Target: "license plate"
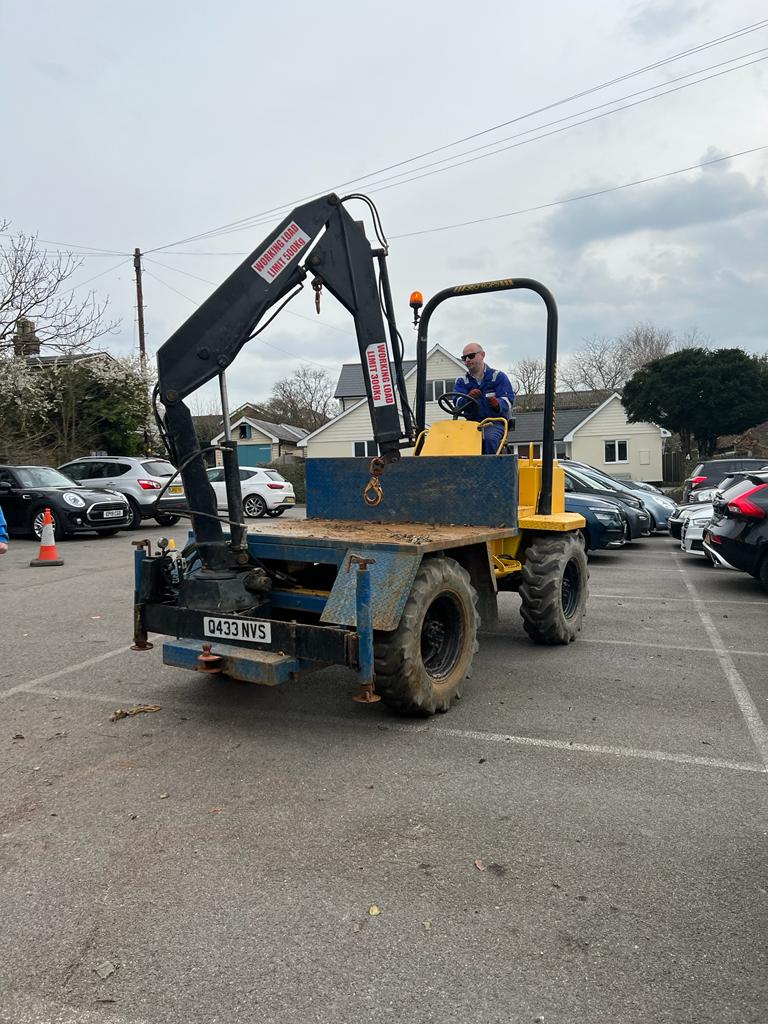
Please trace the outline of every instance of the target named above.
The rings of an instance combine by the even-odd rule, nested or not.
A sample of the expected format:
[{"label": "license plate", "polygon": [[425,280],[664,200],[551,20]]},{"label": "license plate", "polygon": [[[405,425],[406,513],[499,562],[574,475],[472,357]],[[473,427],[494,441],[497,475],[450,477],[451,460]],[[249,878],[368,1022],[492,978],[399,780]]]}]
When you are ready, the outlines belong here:
[{"label": "license plate", "polygon": [[294,504],[295,502],[295,497],[286,497],[284,500],[284,504]]},{"label": "license plate", "polygon": [[261,643],[271,643],[271,626],[269,622],[260,620],[244,620],[231,618],[204,616],[204,635],[223,640],[237,640]]},{"label": "license plate", "polygon": [[168,494],[179,495],[183,494],[183,485],[171,485],[168,489]]},{"label": "license plate", "polygon": [[126,512],[122,510],[117,509],[115,510],[105,510],[102,516],[106,519],[117,518],[121,518],[125,516]]}]

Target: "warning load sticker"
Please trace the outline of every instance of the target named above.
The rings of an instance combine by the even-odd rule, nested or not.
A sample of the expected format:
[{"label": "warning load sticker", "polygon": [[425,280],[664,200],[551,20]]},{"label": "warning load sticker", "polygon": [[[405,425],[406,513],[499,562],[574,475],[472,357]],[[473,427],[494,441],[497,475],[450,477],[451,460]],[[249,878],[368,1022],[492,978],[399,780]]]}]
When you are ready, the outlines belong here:
[{"label": "warning load sticker", "polygon": [[284,230],[256,260],[250,266],[267,282],[273,281],[307,245],[311,239],[300,227],[296,222],[291,222]]},{"label": "warning load sticker", "polygon": [[371,389],[374,406],[386,406],[395,404],[395,396],[386,342],[371,344],[366,349],[366,362],[371,384]]}]

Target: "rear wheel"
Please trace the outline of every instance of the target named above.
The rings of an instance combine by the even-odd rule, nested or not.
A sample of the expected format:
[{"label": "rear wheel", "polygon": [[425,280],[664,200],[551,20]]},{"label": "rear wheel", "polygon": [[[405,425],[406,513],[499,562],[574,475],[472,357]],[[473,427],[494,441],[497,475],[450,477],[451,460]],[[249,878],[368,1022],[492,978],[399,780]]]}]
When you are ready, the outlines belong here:
[{"label": "rear wheel", "polygon": [[763,557],[758,576],[760,582],[764,590],[768,591],[768,554]]},{"label": "rear wheel", "polygon": [[243,501],[243,511],[245,516],[253,518],[263,517],[267,511],[265,499],[261,495],[253,494],[245,497]]},{"label": "rear wheel", "polygon": [[390,633],[376,632],[374,645],[376,689],[384,702],[402,714],[427,716],[439,711],[447,711],[454,700],[460,697],[463,681],[470,675],[473,656],[478,647],[477,636],[479,621],[477,610],[477,594],[471,584],[469,574],[454,560],[445,556],[424,559],[417,573],[397,630]]},{"label": "rear wheel", "polygon": [[154,518],[158,525],[163,526],[175,526],[179,521],[181,516],[168,513],[157,513]]},{"label": "rear wheel", "polygon": [[142,517],[140,509],[136,502],[133,499],[129,498],[129,521],[126,528],[130,530],[136,530],[141,527]]},{"label": "rear wheel", "polygon": [[581,537],[576,533],[537,535],[526,548],[519,591],[522,599],[521,612],[526,632],[537,643],[550,645],[570,643],[574,640],[581,627],[586,608],[589,574],[586,555]]}]

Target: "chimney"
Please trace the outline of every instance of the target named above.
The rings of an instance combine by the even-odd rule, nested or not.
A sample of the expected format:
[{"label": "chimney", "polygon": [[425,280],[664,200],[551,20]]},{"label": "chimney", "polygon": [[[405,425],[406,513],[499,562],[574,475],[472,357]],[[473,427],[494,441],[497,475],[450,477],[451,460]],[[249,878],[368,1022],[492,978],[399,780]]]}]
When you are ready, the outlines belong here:
[{"label": "chimney", "polygon": [[13,340],[14,354],[19,357],[25,357],[40,354],[40,342],[38,336],[36,335],[34,322],[28,318],[22,317],[16,323],[16,333]]}]

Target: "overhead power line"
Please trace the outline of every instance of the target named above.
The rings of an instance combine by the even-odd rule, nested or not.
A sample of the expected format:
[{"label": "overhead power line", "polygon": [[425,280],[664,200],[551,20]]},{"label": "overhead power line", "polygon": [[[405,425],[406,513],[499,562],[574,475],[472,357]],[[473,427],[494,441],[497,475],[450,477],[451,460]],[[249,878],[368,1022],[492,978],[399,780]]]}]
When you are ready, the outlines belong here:
[{"label": "overhead power line", "polygon": [[[660,86],[653,86],[564,117],[532,129],[527,129],[513,136],[425,165],[417,169],[423,173],[402,172],[366,185],[366,192],[373,193],[400,186],[494,156],[564,132],[637,106],[766,60],[768,56],[763,56],[734,67],[725,69],[684,84],[658,91],[653,94],[576,121],[571,119],[642,94],[652,89],[660,90]],[[752,54],[746,54],[731,60],[681,76],[670,83],[680,82],[695,75],[742,59]],[[271,223],[269,217],[243,226],[220,232],[221,236],[249,230],[262,224]],[[540,133],[505,146],[501,143],[521,138],[534,132]],[[491,146],[501,147],[487,152],[471,155]],[[560,125],[549,132],[540,129]],[[409,175],[400,181],[394,180],[405,173]],[[752,53],[764,53],[768,48],[763,48]],[[437,166],[451,160],[446,166]],[[563,121],[573,122],[563,125]],[[465,155],[468,159],[459,159]]]},{"label": "overhead power line", "polygon": [[400,239],[444,231],[540,211],[607,194],[639,185],[653,182],[741,157],[768,149],[768,144],[705,161],[685,167],[594,191],[534,206],[494,215],[400,234],[390,235],[390,239]]},{"label": "overhead power line", "polygon": [[[296,355],[292,352],[259,338],[261,344],[289,356],[293,359],[303,359],[304,362],[311,362],[312,366],[321,368],[323,370],[328,370],[332,368],[322,362],[315,362],[314,359],[309,359],[304,355]],[[197,299],[192,299],[187,295],[170,285],[165,281],[156,273],[144,267],[144,272],[148,278],[153,278],[166,288],[180,296],[195,306],[201,305]],[[188,272],[173,266],[169,266],[165,263],[161,263],[155,259],[150,260],[144,257],[144,262],[156,263],[160,266],[165,266],[167,270],[176,270],[177,273],[183,273],[189,278],[195,278],[196,281],[201,281],[205,284],[217,287],[212,281],[209,281],[205,278],[199,278],[198,274]],[[301,312],[292,314],[312,323],[316,323],[308,316],[301,316]],[[323,323],[322,327],[330,327],[331,325]],[[333,330],[340,330],[340,328],[333,328]],[[286,312],[292,312],[289,308]],[[345,330],[343,333],[348,334]]]},{"label": "overhead power line", "polygon": [[318,195],[369,179],[393,169],[419,160],[470,141],[546,111],[628,80],[676,61],[752,33],[768,26],[768,19],[764,19],[691,47],[655,62],[604,82],[595,85],[490,127],[478,131],[448,143],[421,153],[327,188],[203,232],[151,249],[146,252],[155,252],[226,233],[231,229],[256,221],[260,218],[294,206]]}]

